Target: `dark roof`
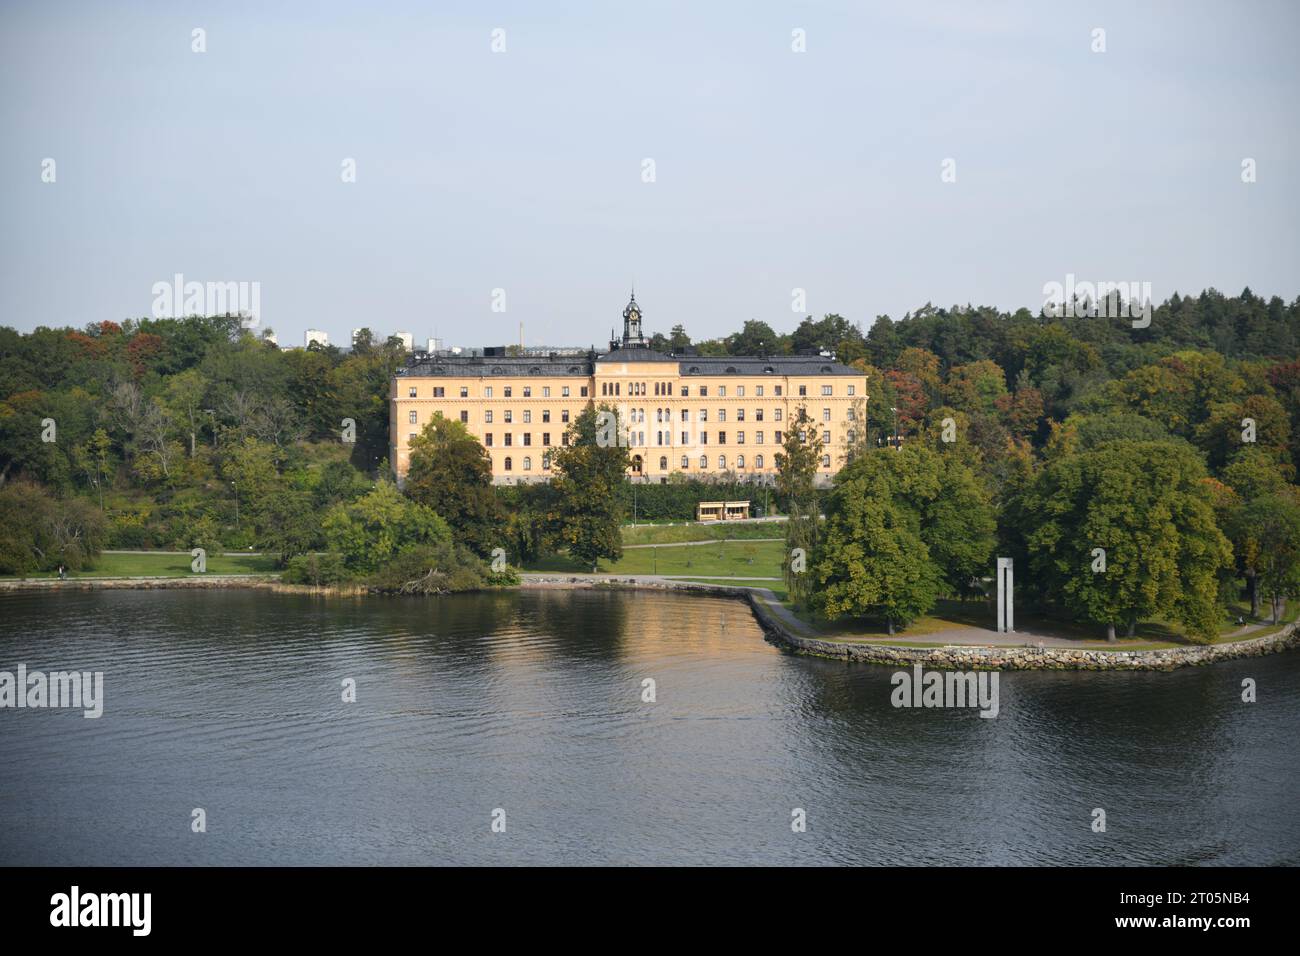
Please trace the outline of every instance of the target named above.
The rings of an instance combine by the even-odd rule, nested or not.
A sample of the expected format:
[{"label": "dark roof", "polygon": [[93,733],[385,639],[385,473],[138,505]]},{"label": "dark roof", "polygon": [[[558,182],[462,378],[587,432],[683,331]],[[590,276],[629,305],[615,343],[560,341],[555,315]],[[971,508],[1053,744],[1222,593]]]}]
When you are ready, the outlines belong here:
[{"label": "dark roof", "polygon": [[593,354],[582,355],[528,356],[501,356],[417,355],[408,360],[408,365],[396,371],[398,376],[432,377],[445,375],[451,377],[486,376],[526,377],[530,375],[590,377],[593,373]]},{"label": "dark roof", "polygon": [[612,350],[603,354],[528,356],[479,356],[418,354],[409,359],[407,365],[396,372],[398,376],[437,377],[499,376],[524,378],[529,375],[591,377],[596,362],[654,362],[677,363],[679,375],[798,376],[843,375],[863,376],[863,372],[824,356],[690,356],[668,355],[646,348],[634,346]]},{"label": "dark roof", "polygon": [[595,361],[626,362],[674,362],[678,360],[649,348],[638,346],[630,346],[614,349],[599,356]]},{"label": "dark roof", "polygon": [[684,376],[697,375],[719,375],[734,374],[743,376],[782,375],[848,375],[861,376],[865,373],[827,357],[817,356],[696,356],[680,361],[679,373]]}]

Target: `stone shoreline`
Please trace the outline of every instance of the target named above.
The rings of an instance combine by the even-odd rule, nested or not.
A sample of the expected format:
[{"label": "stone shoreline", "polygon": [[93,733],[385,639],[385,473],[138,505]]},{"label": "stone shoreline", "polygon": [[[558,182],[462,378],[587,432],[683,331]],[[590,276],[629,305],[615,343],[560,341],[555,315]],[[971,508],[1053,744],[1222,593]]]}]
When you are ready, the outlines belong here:
[{"label": "stone shoreline", "polygon": [[[1181,646],[1167,649],[1134,651],[1059,647],[955,645],[923,648],[830,640],[802,635],[789,628],[758,590],[736,586],[632,577],[531,574],[518,587],[530,589],[564,589],[671,590],[746,601],[769,642],[793,653],[865,663],[902,666],[919,663],[940,669],[975,670],[1081,670],[1162,671],[1235,659],[1257,657],[1300,648],[1300,622],[1293,622],[1274,635],[1222,644]],[[284,593],[330,596],[360,596],[370,593],[364,589],[281,584],[275,575],[251,575],[172,577],[0,580],[0,591],[189,588],[252,588]]]}]

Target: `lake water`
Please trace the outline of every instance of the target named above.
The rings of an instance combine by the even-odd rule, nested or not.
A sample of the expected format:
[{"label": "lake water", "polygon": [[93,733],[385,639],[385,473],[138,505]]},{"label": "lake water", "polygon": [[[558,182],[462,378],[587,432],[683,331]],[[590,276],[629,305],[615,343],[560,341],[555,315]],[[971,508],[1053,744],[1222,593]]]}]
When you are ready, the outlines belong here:
[{"label": "lake water", "polygon": [[[981,720],[976,710],[908,710],[891,707],[891,668],[793,656],[765,642],[746,605],[736,601],[650,592],[525,592],[432,599],[325,599],[238,590],[16,593],[0,596],[0,669],[104,671],[104,713],[98,720],[68,710],[0,709],[0,864],[89,864],[1300,864],[1300,653],[1162,673],[1003,673],[998,718]],[[1258,703],[1241,702],[1241,681],[1257,681]],[[191,833],[192,809],[206,811],[207,833]],[[791,832],[794,808],[807,811],[807,832]],[[1092,832],[1093,808],[1106,810],[1106,833]],[[655,680],[656,702],[641,701],[645,678]],[[347,678],[356,680],[356,703],[341,701]],[[496,808],[505,810],[505,833],[490,830]]]}]

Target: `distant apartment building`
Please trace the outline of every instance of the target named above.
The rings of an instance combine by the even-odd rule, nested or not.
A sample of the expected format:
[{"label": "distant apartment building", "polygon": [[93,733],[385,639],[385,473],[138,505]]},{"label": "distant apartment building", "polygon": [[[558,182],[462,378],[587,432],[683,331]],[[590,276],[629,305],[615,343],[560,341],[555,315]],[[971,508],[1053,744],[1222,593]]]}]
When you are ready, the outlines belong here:
[{"label": "distant apartment building", "polygon": [[314,342],[323,348],[329,346],[329,339],[328,335],[325,331],[314,329],[307,329],[304,334],[304,347],[310,347]]},{"label": "distant apartment building", "polygon": [[392,337],[400,340],[405,351],[411,352],[413,348],[413,334],[408,331],[397,331],[392,333]]},{"label": "distant apartment building", "polygon": [[409,443],[436,414],[460,421],[483,443],[491,459],[494,482],[511,483],[549,480],[553,452],[567,443],[569,425],[586,406],[606,404],[616,409],[625,427],[633,480],[665,481],[674,473],[690,476],[732,475],[768,481],[777,471],[776,458],[801,406],[805,411],[807,439],[820,445],[818,481],[824,484],[841,467],[845,443],[851,445],[867,395],[865,374],[824,355],[768,356],[709,356],[665,354],[652,350],[643,336],[641,309],[633,297],[623,312],[623,335],[604,353],[576,351],[512,354],[504,347],[484,349],[482,354],[417,353],[395,374],[390,394],[390,462],[400,482],[409,464]]}]

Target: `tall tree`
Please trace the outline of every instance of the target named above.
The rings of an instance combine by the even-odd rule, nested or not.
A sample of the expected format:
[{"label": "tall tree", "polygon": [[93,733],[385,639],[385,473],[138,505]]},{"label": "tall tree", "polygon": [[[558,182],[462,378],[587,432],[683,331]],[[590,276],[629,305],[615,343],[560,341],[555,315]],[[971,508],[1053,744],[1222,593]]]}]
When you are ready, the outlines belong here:
[{"label": "tall tree", "polygon": [[494,548],[505,545],[505,517],[492,486],[491,460],[486,450],[461,422],[436,414],[410,443],[410,458],[404,491],[410,498],[433,509],[456,531],[459,540],[479,555],[486,557]]},{"label": "tall tree", "polygon": [[618,560],[622,555],[621,527],[623,515],[619,486],[624,482],[631,463],[622,424],[613,408],[603,404],[598,408],[589,405],[574,419],[568,431],[568,444],[557,451],[552,458],[553,483],[557,497],[559,537],[574,559],[597,570],[599,559]]}]

